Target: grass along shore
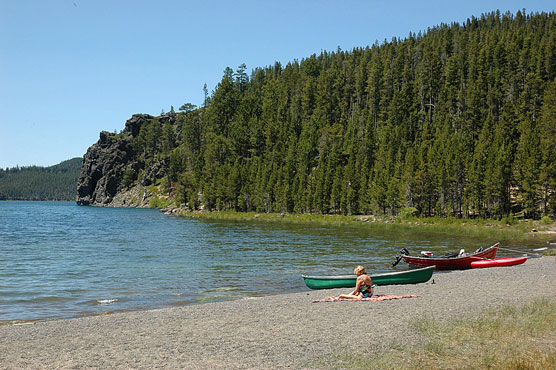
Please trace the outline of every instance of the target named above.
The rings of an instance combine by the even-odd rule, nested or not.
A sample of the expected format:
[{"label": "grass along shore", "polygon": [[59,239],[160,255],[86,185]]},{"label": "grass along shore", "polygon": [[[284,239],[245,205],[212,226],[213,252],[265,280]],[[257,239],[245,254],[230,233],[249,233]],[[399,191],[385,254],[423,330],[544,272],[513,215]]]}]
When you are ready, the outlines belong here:
[{"label": "grass along shore", "polygon": [[392,343],[386,352],[375,351],[366,355],[343,353],[337,355],[338,368],[347,369],[449,369],[463,368],[476,369],[556,369],[556,300],[543,298],[521,305],[507,305],[501,308],[489,310],[481,316],[471,315],[446,321],[439,321],[430,317],[411,320],[411,326],[422,337],[422,345],[417,347],[404,344]]},{"label": "grass along shore", "polygon": [[518,220],[514,218],[500,220],[484,219],[466,219],[433,217],[429,218],[421,218],[413,217],[405,218],[397,217],[393,218],[368,215],[347,216],[341,215],[298,214],[260,213],[250,212],[216,211],[209,212],[201,211],[193,212],[179,212],[179,216],[210,220],[221,220],[294,223],[302,224],[335,225],[347,225],[356,227],[369,228],[377,230],[398,230],[419,231],[455,235],[464,235],[472,237],[493,239],[501,241],[523,241],[544,243],[549,242],[556,242],[556,223],[545,218],[541,221],[533,220]]}]

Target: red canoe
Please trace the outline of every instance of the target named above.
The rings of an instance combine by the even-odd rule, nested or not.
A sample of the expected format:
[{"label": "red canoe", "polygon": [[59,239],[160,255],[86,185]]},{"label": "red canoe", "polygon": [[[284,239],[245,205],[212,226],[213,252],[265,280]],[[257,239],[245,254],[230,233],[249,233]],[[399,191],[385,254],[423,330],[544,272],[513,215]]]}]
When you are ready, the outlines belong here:
[{"label": "red canoe", "polygon": [[518,265],[524,263],[527,259],[527,257],[502,257],[504,258],[487,259],[485,260],[475,261],[471,263],[471,267],[474,268],[497,267],[508,266]]},{"label": "red canoe", "polygon": [[424,255],[420,256],[410,256],[406,249],[404,248],[394,265],[401,259],[405,260],[409,265],[423,267],[436,265],[436,269],[444,270],[453,269],[467,269],[471,268],[471,262],[487,259],[491,259],[495,258],[497,251],[499,247],[499,243],[497,243],[486,249],[479,248],[478,250],[472,253],[459,255],[457,254],[445,256]]}]

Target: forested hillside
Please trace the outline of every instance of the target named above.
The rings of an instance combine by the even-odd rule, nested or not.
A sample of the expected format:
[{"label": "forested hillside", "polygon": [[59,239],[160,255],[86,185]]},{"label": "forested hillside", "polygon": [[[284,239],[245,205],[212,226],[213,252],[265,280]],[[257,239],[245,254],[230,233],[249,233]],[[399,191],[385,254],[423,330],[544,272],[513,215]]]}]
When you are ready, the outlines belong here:
[{"label": "forested hillside", "polygon": [[0,168],[0,199],[17,200],[75,200],[75,192],[77,180],[81,166],[82,158],[74,158],[49,167],[28,166],[30,167],[16,167],[4,170]]},{"label": "forested hillside", "polygon": [[126,132],[114,136],[113,140],[128,140],[138,163],[121,174],[120,189],[126,189],[140,183],[154,163],[165,168],[159,182],[165,191],[192,209],[230,209],[242,211],[358,214],[362,213],[389,214],[412,211],[425,216],[496,217],[519,212],[528,218],[556,212],[556,13],[526,15],[519,11],[516,15],[492,13],[468,20],[463,24],[439,25],[424,32],[350,51],[323,52],[298,61],[255,69],[249,75],[245,65],[225,71],[222,79],[211,95],[205,90],[205,102],[200,108],[185,103],[180,110],[149,119],[134,133]]}]

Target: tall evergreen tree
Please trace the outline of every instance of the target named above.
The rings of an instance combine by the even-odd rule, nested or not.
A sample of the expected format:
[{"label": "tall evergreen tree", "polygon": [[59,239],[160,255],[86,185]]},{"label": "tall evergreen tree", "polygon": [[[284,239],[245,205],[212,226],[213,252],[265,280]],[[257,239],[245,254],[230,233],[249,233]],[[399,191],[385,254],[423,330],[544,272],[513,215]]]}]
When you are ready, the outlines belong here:
[{"label": "tall evergreen tree", "polygon": [[324,51],[299,61],[256,68],[249,75],[244,63],[235,70],[227,68],[212,94],[204,85],[204,101],[200,108],[187,103],[180,107],[180,112],[153,118],[142,124],[137,135],[127,139],[137,160],[137,170],[125,177],[126,186],[140,183],[153,166],[168,162],[169,170],[163,172],[170,192],[191,208],[230,209],[245,211],[355,214],[371,212],[394,216],[404,207],[414,207],[424,216],[498,217],[523,211],[527,218],[556,213],[556,164],[554,109],[556,105],[556,16],[555,12],[528,15],[520,11],[515,14],[494,12],[471,18],[462,24],[440,25],[423,33],[351,50]]}]

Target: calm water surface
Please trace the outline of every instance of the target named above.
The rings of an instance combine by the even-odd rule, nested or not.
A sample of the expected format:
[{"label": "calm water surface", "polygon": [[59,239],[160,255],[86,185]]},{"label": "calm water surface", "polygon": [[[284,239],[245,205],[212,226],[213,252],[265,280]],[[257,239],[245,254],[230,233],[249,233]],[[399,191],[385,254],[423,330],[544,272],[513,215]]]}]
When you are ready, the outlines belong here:
[{"label": "calm water surface", "polygon": [[355,227],[315,226],[259,222],[205,221],[167,216],[155,210],[87,207],[80,207],[71,202],[0,202],[0,322],[73,317],[111,311],[148,309],[306,290],[301,274],[348,274],[356,264],[363,264],[374,272],[408,269],[403,263],[392,269],[391,263],[401,247],[438,251],[473,250],[490,242],[461,238],[436,237],[422,233],[378,233]]}]

